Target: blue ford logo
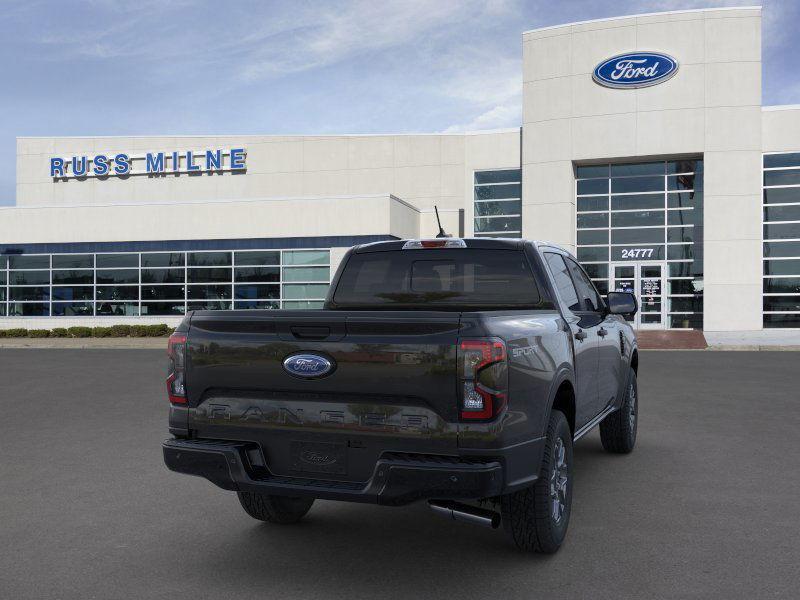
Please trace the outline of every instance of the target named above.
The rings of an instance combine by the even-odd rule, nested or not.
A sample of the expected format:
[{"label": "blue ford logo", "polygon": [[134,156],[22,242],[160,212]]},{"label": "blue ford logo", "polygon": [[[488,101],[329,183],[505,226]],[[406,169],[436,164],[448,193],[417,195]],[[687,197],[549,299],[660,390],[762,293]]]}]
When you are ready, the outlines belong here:
[{"label": "blue ford logo", "polygon": [[612,57],[601,63],[594,69],[593,76],[594,81],[603,86],[613,88],[639,88],[655,85],[664,81],[675,75],[678,69],[678,62],[673,58],[665,54],[652,52],[637,52],[623,54]]},{"label": "blue ford logo", "polygon": [[294,376],[304,378],[316,378],[324,376],[330,373],[334,367],[332,360],[316,354],[295,354],[284,359],[283,363],[283,367],[285,371]]}]

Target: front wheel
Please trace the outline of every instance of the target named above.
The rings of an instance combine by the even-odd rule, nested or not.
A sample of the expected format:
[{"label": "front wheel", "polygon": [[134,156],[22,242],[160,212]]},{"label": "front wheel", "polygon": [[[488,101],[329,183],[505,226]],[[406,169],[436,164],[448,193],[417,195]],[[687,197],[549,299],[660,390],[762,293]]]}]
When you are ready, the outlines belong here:
[{"label": "front wheel", "polygon": [[631,368],[625,393],[620,409],[607,416],[600,424],[600,434],[603,447],[608,452],[621,454],[630,453],[634,448],[637,434],[638,418],[638,391],[636,374]]},{"label": "front wheel", "polygon": [[251,492],[237,492],[240,503],[247,514],[256,519],[272,523],[283,524],[297,523],[309,510],[314,502],[314,498],[299,498],[280,496]]},{"label": "front wheel", "polygon": [[553,409],[548,426],[543,461],[539,476],[533,486],[501,497],[501,512],[504,528],[519,549],[542,553],[554,553],[559,549],[566,535],[571,510],[572,488],[572,435],[566,418],[562,412]]}]

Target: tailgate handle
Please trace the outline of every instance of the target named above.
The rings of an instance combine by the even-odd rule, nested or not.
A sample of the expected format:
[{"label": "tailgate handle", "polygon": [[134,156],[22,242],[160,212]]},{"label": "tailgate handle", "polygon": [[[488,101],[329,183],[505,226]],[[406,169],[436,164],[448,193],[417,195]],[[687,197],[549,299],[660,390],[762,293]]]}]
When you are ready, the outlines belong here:
[{"label": "tailgate handle", "polygon": [[298,339],[321,340],[330,336],[332,330],[327,326],[291,326],[290,330],[293,336]]}]

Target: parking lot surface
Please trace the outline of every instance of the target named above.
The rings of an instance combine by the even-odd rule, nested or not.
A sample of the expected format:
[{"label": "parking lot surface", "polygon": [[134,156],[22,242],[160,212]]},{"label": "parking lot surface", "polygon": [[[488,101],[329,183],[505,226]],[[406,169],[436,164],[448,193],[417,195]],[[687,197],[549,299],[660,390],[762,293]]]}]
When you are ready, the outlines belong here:
[{"label": "parking lot surface", "polygon": [[640,363],[640,427],[637,448],[631,456],[604,454],[596,431],[577,443],[573,513],[567,541],[556,556],[520,555],[500,532],[444,520],[423,505],[395,508],[317,501],[305,521],[296,526],[271,526],[252,520],[240,509],[235,496],[201,479],[169,473],[162,464],[160,444],[167,435],[163,350],[1,350],[0,355],[0,410],[0,598],[191,598],[196,599],[281,598],[527,598],[797,598],[800,593],[800,358],[797,352],[643,352]]}]

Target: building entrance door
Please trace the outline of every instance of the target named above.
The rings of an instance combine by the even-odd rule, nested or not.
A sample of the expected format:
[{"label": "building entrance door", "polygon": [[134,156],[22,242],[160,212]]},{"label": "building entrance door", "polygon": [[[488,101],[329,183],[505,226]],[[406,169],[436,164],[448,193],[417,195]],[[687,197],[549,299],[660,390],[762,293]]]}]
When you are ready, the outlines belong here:
[{"label": "building entrance door", "polygon": [[611,289],[617,291],[632,292],[637,298],[639,305],[639,310],[633,318],[628,318],[636,329],[666,329],[666,321],[664,292],[666,269],[666,262],[625,262],[625,263],[611,263]]}]

